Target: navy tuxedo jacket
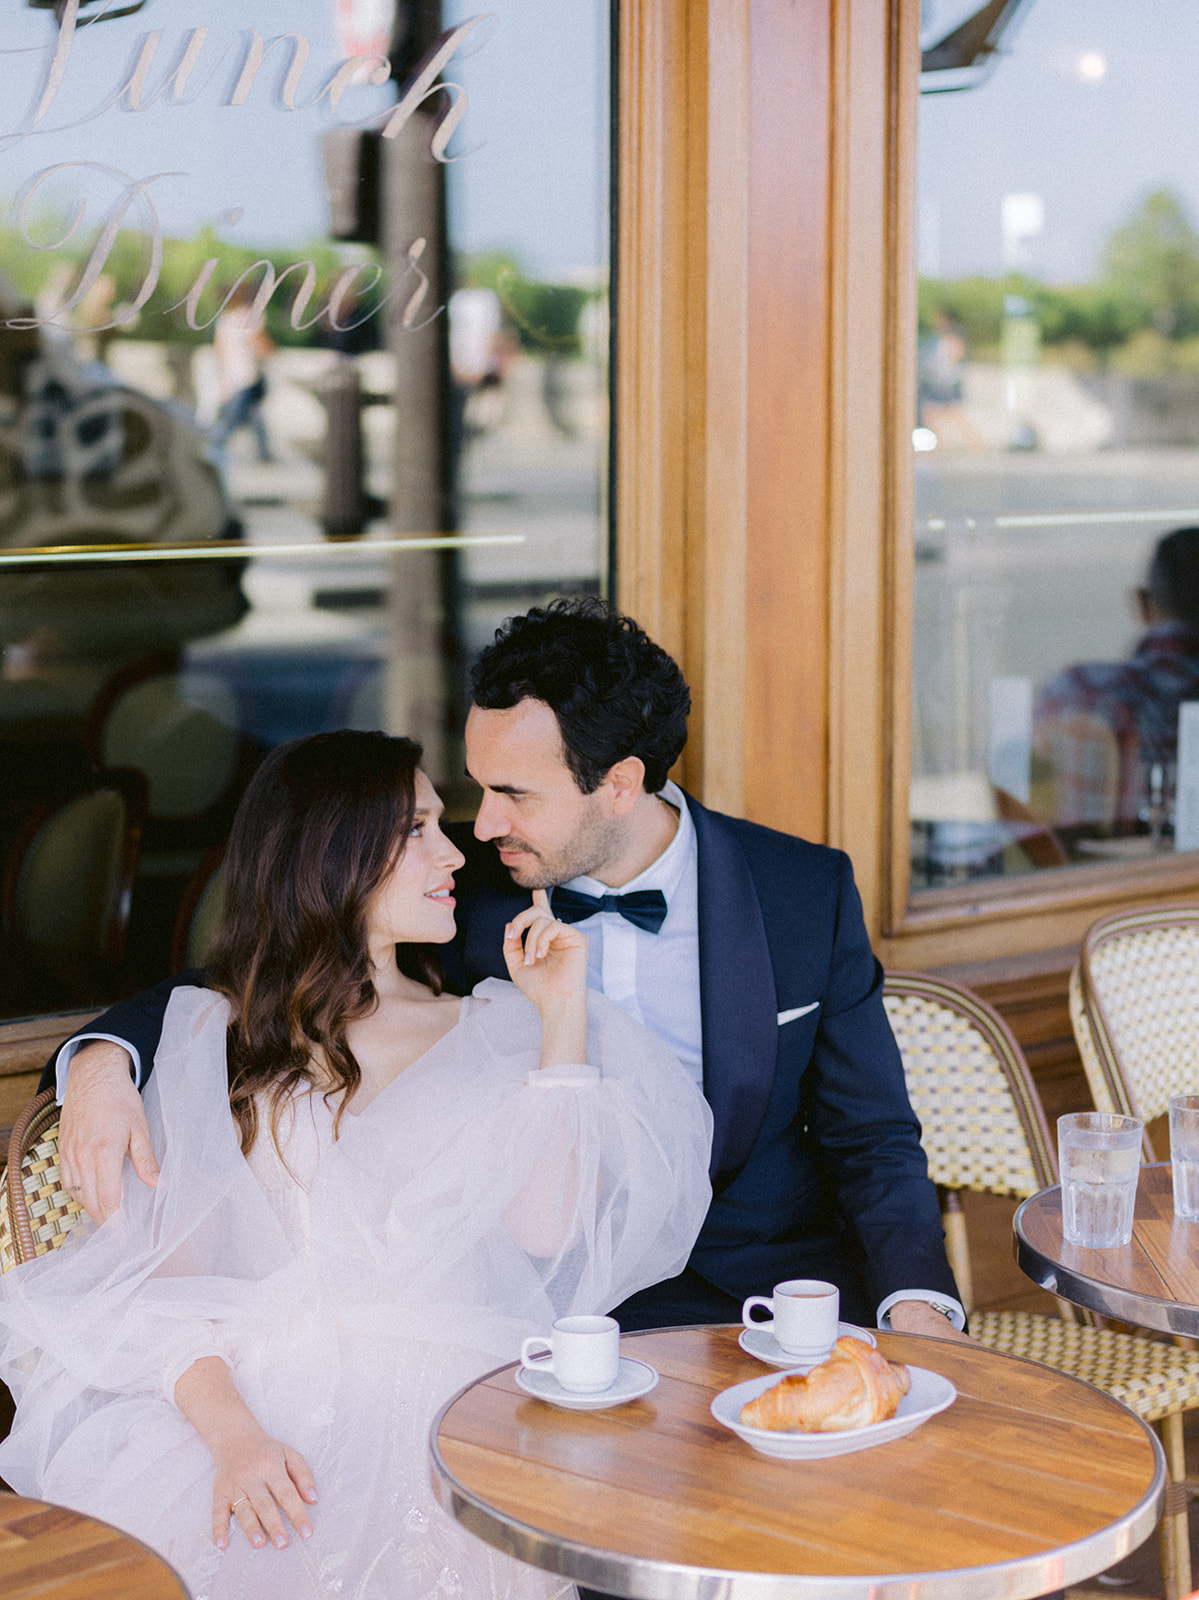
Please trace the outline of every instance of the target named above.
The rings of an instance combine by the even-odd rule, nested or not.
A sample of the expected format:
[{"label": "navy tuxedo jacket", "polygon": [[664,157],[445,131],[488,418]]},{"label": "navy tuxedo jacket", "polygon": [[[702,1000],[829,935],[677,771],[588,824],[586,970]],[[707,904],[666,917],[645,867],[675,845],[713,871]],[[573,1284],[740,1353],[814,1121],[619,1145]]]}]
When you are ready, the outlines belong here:
[{"label": "navy tuxedo jacket", "polygon": [[[849,860],[843,853],[708,810],[688,797],[697,839],[700,970],[705,1094],[714,1113],[713,1202],[683,1277],[638,1295],[617,1313],[626,1327],[736,1318],[741,1299],[791,1277],[819,1277],[840,1285],[844,1319],[872,1322],[877,1304],[894,1291],[916,1288],[957,1295],[945,1254],[940,1214],[906,1090],[899,1053],[882,1005],[882,972],[871,951]],[[486,976],[503,976],[502,927],[530,898],[514,886],[493,845],[480,845],[465,828],[451,830],[468,860],[457,876],[459,938],[443,952],[449,984],[465,991]],[[135,1043],[146,1065],[153,1061],[167,995],[175,983],[202,981],[202,974],[183,974],[113,1009],[90,1027]]]}]

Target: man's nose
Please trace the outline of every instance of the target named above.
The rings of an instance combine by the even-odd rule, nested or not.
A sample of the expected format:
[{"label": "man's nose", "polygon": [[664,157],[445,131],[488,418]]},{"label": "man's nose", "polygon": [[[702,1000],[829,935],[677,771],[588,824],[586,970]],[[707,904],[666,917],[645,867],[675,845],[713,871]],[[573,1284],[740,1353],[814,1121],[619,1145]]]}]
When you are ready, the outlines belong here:
[{"label": "man's nose", "polygon": [[474,826],[475,837],[483,842],[503,835],[507,830],[506,816],[498,797],[484,792]]}]

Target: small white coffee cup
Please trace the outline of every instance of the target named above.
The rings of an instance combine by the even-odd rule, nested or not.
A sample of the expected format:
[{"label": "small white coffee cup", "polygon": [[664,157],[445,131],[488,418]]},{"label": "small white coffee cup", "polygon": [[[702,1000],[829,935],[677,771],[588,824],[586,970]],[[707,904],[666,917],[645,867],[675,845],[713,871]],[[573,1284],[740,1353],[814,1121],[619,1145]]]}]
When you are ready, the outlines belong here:
[{"label": "small white coffee cup", "polygon": [[[776,1285],[772,1297],[752,1296],[743,1302],[743,1322],[746,1327],[759,1329],[773,1334],[780,1347],[789,1353],[817,1361],[823,1360],[831,1350],[838,1334],[839,1310],[839,1289],[825,1280],[786,1280]],[[754,1320],[751,1309],[759,1306],[772,1310],[772,1320]]]},{"label": "small white coffee cup", "polygon": [[[577,1315],[558,1319],[553,1323],[550,1337],[533,1336],[524,1340],[521,1352],[521,1365],[533,1371],[551,1372],[563,1390],[581,1394],[602,1392],[612,1386],[618,1376],[620,1327],[615,1319],[609,1316]],[[550,1359],[533,1360],[530,1355],[538,1346],[550,1351]]]}]

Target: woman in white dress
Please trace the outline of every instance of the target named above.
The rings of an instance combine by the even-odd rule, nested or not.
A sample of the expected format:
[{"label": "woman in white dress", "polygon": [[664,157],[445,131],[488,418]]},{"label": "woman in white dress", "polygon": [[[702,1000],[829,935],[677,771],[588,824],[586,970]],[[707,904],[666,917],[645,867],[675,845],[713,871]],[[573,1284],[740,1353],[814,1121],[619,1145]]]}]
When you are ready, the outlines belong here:
[{"label": "woman in white dress", "polygon": [[431,1497],[426,1435],[436,1410],[458,1387],[517,1353],[521,1339],[568,1312],[598,1312],[681,1269],[706,1210],[710,1113],[681,1066],[658,1040],[585,985],[586,938],[551,918],[543,895],[505,931],[509,984],[490,979],[463,1001],[440,992],[432,947],[454,937],[453,874],[464,858],[439,828],[440,804],[410,740],[341,732],[296,742],[270,754],[245,795],[229,842],[226,921],[207,971],[213,988],[174,990],[144,1102],[162,1175],[150,1189],[127,1166],[121,1208],[100,1230],[81,1224],[60,1250],[0,1277],[0,1374],[18,1397],[15,1427],[0,1449],[0,1473],[15,1489],[107,1519],[162,1552],[200,1600],[455,1600],[456,1595],[546,1600],[569,1586],[492,1551],[456,1526]]}]

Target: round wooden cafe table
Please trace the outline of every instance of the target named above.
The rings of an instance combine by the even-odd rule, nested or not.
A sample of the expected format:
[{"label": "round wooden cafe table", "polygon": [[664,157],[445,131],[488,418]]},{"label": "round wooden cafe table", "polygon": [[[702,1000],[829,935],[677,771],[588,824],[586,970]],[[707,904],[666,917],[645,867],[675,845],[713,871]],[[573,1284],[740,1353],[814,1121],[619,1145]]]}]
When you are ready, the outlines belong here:
[{"label": "round wooden cafe table", "polygon": [[101,1522],[80,1513],[0,1491],[0,1595],[5,1600],[121,1600],[188,1600],[187,1589],[168,1564],[141,1543]]},{"label": "round wooden cafe table", "polygon": [[948,1341],[880,1333],[884,1354],[946,1375],[959,1389],[955,1403],[906,1437],[868,1450],[824,1460],[790,1461],[762,1456],[711,1417],[709,1405],[717,1391],[770,1370],[738,1349],[738,1327],[676,1329],[625,1336],[622,1352],[655,1366],[662,1380],[644,1399],[605,1411],[566,1411],[528,1397],[516,1386],[512,1365],[481,1378],[443,1407],[431,1435],[434,1484],[444,1507],[477,1536],[518,1558],[597,1589],[642,1600],[963,1600],[1016,1600],[1045,1593],[1104,1570],[1143,1542],[1154,1527],[1165,1476],[1161,1450],[1150,1429],[1124,1407],[1093,1388],[1040,1365]]},{"label": "round wooden cafe table", "polygon": [[1160,1163],[1140,1168],[1132,1240],[1128,1246],[1097,1250],[1067,1244],[1063,1238],[1060,1185],[1049,1187],[1022,1203],[1014,1218],[1017,1261],[1023,1271],[1041,1286],[1081,1306],[1142,1328],[1199,1337],[1199,1225],[1174,1218],[1171,1165]]}]

